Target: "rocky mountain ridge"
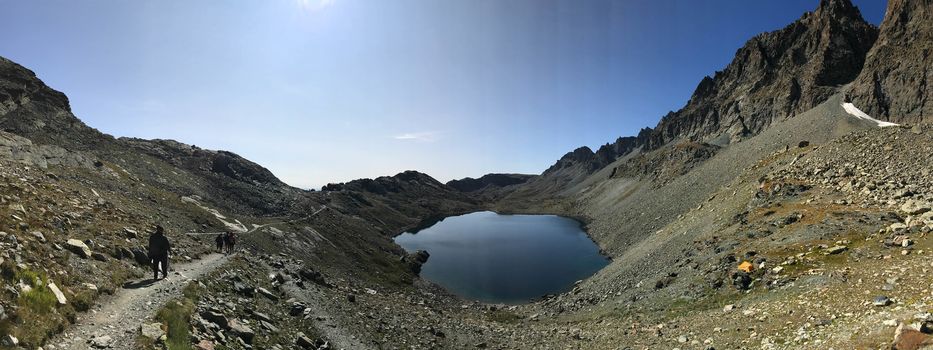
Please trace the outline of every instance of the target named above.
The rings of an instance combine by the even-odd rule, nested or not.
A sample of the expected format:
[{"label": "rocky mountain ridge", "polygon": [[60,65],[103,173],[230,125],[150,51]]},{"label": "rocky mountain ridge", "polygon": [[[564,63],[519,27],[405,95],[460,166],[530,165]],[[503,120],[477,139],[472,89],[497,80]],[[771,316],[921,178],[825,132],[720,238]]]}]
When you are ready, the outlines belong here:
[{"label": "rocky mountain ridge", "polygon": [[848,0],[822,0],[815,11],[806,13],[798,20],[779,30],[761,34],[751,39],[737,51],[734,60],[722,70],[702,79],[687,104],[681,109],[663,116],[655,127],[642,129],[637,136],[624,137],[593,152],[587,148],[579,148],[567,154],[545,172],[544,176],[572,166],[587,174],[591,174],[636,149],[647,150],[658,149],[677,140],[707,142],[719,145],[727,145],[759,133],[771,124],[812,108],[821,103],[857,77],[878,35],[878,29],[865,21],[858,9]]},{"label": "rocky mountain ridge", "polygon": [[485,189],[495,189],[523,184],[536,175],[514,174],[487,174],[475,179],[469,177],[457,180],[452,180],[446,183],[446,185],[462,192],[473,192]]}]

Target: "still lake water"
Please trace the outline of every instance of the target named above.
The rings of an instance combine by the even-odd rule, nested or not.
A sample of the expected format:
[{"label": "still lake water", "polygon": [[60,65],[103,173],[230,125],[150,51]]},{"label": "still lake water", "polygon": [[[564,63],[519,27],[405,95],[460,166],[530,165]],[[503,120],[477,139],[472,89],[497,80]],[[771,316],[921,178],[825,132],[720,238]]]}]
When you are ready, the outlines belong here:
[{"label": "still lake water", "polygon": [[600,254],[597,246],[593,243],[575,220],[553,215],[501,215],[491,212],[478,212],[446,218],[425,229],[415,232],[406,232],[396,237],[395,242],[410,252],[425,249],[431,256],[422,268],[421,276],[464,298],[493,303],[522,303],[541,296],[569,290],[575,281],[586,278],[608,264],[608,260]]}]

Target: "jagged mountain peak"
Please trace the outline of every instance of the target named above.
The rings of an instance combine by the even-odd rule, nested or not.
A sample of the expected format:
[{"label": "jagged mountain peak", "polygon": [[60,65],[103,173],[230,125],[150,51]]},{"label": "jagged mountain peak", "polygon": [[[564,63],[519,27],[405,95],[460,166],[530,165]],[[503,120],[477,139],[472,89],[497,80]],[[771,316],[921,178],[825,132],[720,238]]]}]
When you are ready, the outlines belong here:
[{"label": "jagged mountain peak", "polygon": [[814,13],[819,17],[825,16],[838,18],[845,17],[862,20],[863,19],[860,10],[849,0],[821,0],[818,7]]}]

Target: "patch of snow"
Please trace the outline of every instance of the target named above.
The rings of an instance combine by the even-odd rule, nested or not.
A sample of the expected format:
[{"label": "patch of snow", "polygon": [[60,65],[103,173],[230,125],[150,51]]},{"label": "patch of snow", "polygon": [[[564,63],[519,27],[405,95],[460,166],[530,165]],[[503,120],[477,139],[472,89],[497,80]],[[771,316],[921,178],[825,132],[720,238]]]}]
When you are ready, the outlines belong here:
[{"label": "patch of snow", "polygon": [[842,106],[846,112],[855,117],[859,119],[871,121],[876,123],[880,127],[900,126],[899,124],[888,122],[878,120],[873,118],[859,109],[851,103],[843,103]]}]

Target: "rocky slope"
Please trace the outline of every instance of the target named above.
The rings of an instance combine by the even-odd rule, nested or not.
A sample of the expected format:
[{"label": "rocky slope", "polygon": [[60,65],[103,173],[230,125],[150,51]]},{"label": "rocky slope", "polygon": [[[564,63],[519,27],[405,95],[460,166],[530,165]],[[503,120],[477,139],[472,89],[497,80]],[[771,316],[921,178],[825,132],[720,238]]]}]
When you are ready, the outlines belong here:
[{"label": "rocky slope", "polygon": [[868,54],[864,68],[848,91],[848,99],[861,109],[878,119],[887,120],[897,123],[915,123],[933,120],[933,2],[926,0],[890,0],[884,20],[880,27],[879,38]]},{"label": "rocky slope", "polygon": [[477,209],[477,201],[421,173],[407,172],[391,177],[359,180],[331,187],[325,192],[305,191],[285,185],[264,168],[231,152],[207,150],[169,140],[116,139],[90,128],[72,114],[66,96],[48,87],[29,70],[6,59],[0,59],[0,123],[6,131],[0,131],[0,184],[4,189],[0,202],[0,246],[0,277],[3,287],[0,296],[0,349],[17,344],[31,349],[41,345],[52,335],[78,319],[75,313],[88,310],[99,297],[120,292],[122,283],[146,274],[145,239],[156,223],[166,228],[175,248],[173,262],[194,260],[210,249],[215,233],[227,230],[240,231],[242,240],[258,252],[290,253],[331,276],[342,276],[341,280],[411,289],[415,275],[412,260],[390,240],[394,234],[434,217]]}]

